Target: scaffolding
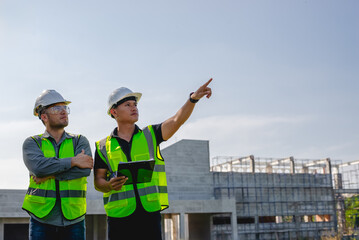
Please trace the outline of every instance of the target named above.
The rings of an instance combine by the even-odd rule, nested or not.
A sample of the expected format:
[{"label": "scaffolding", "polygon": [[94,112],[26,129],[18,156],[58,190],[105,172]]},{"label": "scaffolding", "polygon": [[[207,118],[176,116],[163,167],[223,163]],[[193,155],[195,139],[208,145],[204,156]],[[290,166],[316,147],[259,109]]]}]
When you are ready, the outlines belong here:
[{"label": "scaffolding", "polygon": [[[355,160],[357,161],[346,162],[335,165],[333,165],[333,177],[334,181],[335,193],[337,203],[338,219],[339,234],[342,236],[349,236],[353,239],[359,239],[359,176],[359,160]],[[346,221],[351,219],[356,219],[351,223]]]},{"label": "scaffolding", "polygon": [[333,172],[341,177],[342,186],[338,186],[338,188],[343,189],[347,189],[358,190],[359,188],[359,160],[355,160],[357,161],[346,162],[339,164],[333,166]]},{"label": "scaffolding", "polygon": [[[243,157],[216,157],[211,160],[211,169],[213,176],[215,199],[236,198],[238,233],[239,239],[298,239],[302,238],[309,239],[319,239],[324,236],[332,236],[337,233],[337,203],[333,186],[332,173],[332,164],[340,166],[341,161],[332,161],[328,158],[322,159],[297,159],[293,157],[281,158],[256,158],[252,155]],[[226,238],[226,232],[230,233],[226,221],[216,221],[223,224],[214,224],[212,235],[214,239],[230,239],[230,235]],[[229,217],[227,216],[219,215],[212,218],[217,219]]]}]

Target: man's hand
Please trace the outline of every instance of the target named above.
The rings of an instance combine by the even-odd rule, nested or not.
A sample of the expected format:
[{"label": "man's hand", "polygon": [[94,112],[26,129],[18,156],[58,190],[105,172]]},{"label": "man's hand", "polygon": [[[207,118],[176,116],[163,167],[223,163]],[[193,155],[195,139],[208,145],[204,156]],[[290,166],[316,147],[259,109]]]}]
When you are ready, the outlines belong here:
[{"label": "man's hand", "polygon": [[71,167],[75,167],[74,166],[81,168],[88,168],[92,169],[93,165],[93,158],[90,156],[86,155],[84,149],[83,149],[81,153],[80,153],[74,157],[72,157],[71,162]]},{"label": "man's hand", "polygon": [[127,180],[128,178],[124,176],[122,176],[118,177],[112,178],[108,181],[110,190],[114,190],[117,191],[121,190],[122,187]]},{"label": "man's hand", "polygon": [[191,98],[195,100],[199,100],[200,99],[204,96],[207,96],[205,97],[210,98],[212,94],[211,88],[208,87],[208,86],[212,80],[212,78],[210,79],[195,92],[191,95]]},{"label": "man's hand", "polygon": [[32,177],[36,184],[40,184],[48,180],[48,179],[52,179],[56,178],[54,176],[40,177],[32,176]]}]

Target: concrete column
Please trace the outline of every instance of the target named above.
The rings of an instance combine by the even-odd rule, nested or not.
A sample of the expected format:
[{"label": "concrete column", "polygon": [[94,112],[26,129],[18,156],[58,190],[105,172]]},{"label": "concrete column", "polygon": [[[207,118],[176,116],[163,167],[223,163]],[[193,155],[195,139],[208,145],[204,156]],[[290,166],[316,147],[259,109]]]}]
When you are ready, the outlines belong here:
[{"label": "concrete column", "polygon": [[210,231],[211,235],[210,233],[210,239],[208,240],[214,240],[215,239],[214,236],[213,232],[214,230],[213,218],[213,214],[211,214],[210,219]]},{"label": "concrete column", "polygon": [[180,239],[187,240],[189,239],[188,222],[188,215],[184,213],[180,213]]},{"label": "concrete column", "polygon": [[337,200],[337,204],[336,209],[337,207],[338,222],[339,232],[340,236],[344,232],[346,223],[345,214],[345,202],[343,197],[341,195]]},{"label": "concrete column", "polygon": [[3,219],[0,218],[0,240],[4,240],[4,224]]},{"label": "concrete column", "polygon": [[185,225],[184,223],[185,229],[185,238],[183,239],[188,240],[189,240],[189,227],[188,222],[189,224],[188,216],[189,218],[188,214],[185,214]]},{"label": "concrete column", "polygon": [[185,239],[185,213],[180,213],[180,239]]},{"label": "concrete column", "polygon": [[251,173],[255,173],[255,164],[254,157],[252,154],[250,157],[250,165]]},{"label": "concrete column", "polygon": [[97,215],[93,215],[93,240],[99,240],[98,237],[98,217]]},{"label": "concrete column", "polygon": [[236,210],[235,207],[231,214],[231,218],[232,232],[232,240],[238,240],[238,233],[237,218]]},{"label": "concrete column", "polygon": [[341,189],[343,188],[342,179],[342,174],[340,173],[336,174],[334,174],[334,188],[337,189]]},{"label": "concrete column", "polygon": [[295,226],[296,230],[297,238],[300,238],[301,230],[300,232],[301,219],[299,215],[298,217],[298,206],[296,203],[295,208],[295,215],[293,217],[294,223],[295,221]]},{"label": "concrete column", "polygon": [[180,236],[181,228],[179,224],[179,215],[177,214],[165,214],[164,217],[164,239],[167,240],[178,240],[179,238],[182,239]]},{"label": "concrete column", "polygon": [[328,174],[332,174],[331,163],[330,158],[326,158],[326,172],[324,173]]},{"label": "concrete column", "polygon": [[256,239],[259,239],[259,216],[257,215],[253,216],[255,217],[255,234],[256,232],[255,236],[256,234]]},{"label": "concrete column", "polygon": [[290,166],[291,172],[290,170],[291,174],[295,174],[295,167],[294,158],[292,157],[290,157]]},{"label": "concrete column", "polygon": [[[106,229],[106,240],[108,239],[108,234],[109,236],[108,231],[108,225],[106,220],[106,225],[105,223]],[[107,217],[105,218],[107,219]]]},{"label": "concrete column", "polygon": [[179,238],[180,229],[179,222],[179,215],[177,214],[172,214],[172,221],[173,229],[172,227],[173,233],[173,239],[171,240],[178,240]]},{"label": "concrete column", "polygon": [[164,214],[164,231],[165,229],[164,235],[164,239],[167,240],[171,240],[172,238],[172,221],[171,214]]}]

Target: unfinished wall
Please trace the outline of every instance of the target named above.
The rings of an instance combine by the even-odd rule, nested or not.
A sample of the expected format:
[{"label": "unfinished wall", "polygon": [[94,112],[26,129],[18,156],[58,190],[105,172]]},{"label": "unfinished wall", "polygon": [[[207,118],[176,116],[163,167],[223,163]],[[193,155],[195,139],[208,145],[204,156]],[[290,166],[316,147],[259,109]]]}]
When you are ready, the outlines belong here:
[{"label": "unfinished wall", "polygon": [[[227,172],[213,172],[214,190],[215,199],[236,198],[237,212],[238,233],[239,239],[265,239],[318,238],[327,233],[336,231],[336,208],[333,188],[332,183],[331,174],[296,173],[256,173],[227,171]],[[223,231],[218,236],[222,235],[226,224],[222,224],[221,228],[217,227],[217,231]],[[222,236],[214,239],[224,239]]]}]

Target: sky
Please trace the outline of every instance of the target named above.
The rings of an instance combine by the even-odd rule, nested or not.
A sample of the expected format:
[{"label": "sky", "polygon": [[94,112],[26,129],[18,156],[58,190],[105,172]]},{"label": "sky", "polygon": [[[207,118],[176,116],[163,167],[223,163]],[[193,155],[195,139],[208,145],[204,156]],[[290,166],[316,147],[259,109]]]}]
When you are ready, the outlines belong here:
[{"label": "sky", "polygon": [[105,1],[83,0],[72,1],[24,0],[0,0],[0,144],[1,150],[0,189],[26,189],[28,185],[28,172],[22,160],[22,144],[27,137],[44,132],[44,127],[39,119],[32,115],[35,99],[45,89],[56,89],[66,99],[71,101],[68,132],[81,134],[87,137],[93,150],[96,141],[109,135],[116,125],[115,121],[106,114],[108,96],[114,89],[124,86],[143,95],[138,105],[140,116],[139,127],[162,122],[176,113],[188,98],[190,92],[194,91],[210,78],[214,79],[210,86],[213,92],[211,99],[203,99],[198,103],[191,117],[171,139],[161,145],[162,149],[182,139],[209,140],[210,157],[223,156],[247,156],[280,158],[292,156],[298,159],[320,159],[328,157],[345,162],[359,159],[359,2],[355,0],[334,1],[330,0],[235,0],[131,1],[109,0]]}]

